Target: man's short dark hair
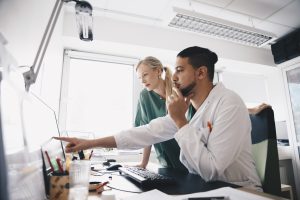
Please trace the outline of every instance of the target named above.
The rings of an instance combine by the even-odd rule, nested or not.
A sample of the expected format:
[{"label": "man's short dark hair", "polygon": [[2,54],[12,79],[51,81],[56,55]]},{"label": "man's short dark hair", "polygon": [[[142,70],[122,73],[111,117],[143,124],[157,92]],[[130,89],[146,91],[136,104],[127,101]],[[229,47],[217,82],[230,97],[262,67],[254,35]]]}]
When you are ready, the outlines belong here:
[{"label": "man's short dark hair", "polygon": [[206,48],[199,47],[197,46],[192,46],[194,47],[189,47],[183,50],[179,53],[178,53],[177,57],[186,58],[188,58],[188,62],[196,69],[202,66],[206,66],[208,71],[209,78],[212,82],[214,77],[214,72],[215,64],[218,60],[218,56],[213,52]]}]

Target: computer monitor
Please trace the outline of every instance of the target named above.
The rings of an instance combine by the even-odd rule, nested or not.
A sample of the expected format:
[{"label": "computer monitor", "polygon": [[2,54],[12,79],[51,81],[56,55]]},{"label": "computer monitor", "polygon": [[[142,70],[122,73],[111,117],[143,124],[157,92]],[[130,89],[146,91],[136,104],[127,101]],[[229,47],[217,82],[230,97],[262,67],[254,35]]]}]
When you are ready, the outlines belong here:
[{"label": "computer monitor", "polygon": [[26,137],[26,140],[29,151],[39,149],[43,145],[49,141],[52,137],[56,136],[60,136],[57,120],[56,114],[54,110],[43,100],[37,95],[29,91],[25,96],[22,105],[22,116],[24,123],[24,129]]},{"label": "computer monitor", "polygon": [[46,143],[42,144],[41,149],[42,156],[43,162],[43,168],[42,166],[43,171],[45,190],[47,195],[49,195],[50,185],[50,176],[57,175],[61,175],[65,173],[64,167],[62,166],[65,166],[65,155],[63,149],[62,144],[60,141],[53,139],[49,139]]},{"label": "computer monitor", "polygon": [[63,166],[65,162],[65,155],[63,150],[62,145],[60,141],[53,139],[51,139],[41,146],[41,149],[43,158],[44,166],[45,166],[44,171],[45,174],[48,175],[55,173],[60,173],[61,168],[59,167],[63,167]]},{"label": "computer monitor", "polygon": [[23,112],[24,128],[26,136],[26,141],[30,152],[41,148],[44,165],[44,169],[46,174],[56,172],[60,169],[58,167],[65,162],[65,155],[62,143],[61,141],[52,138],[60,136],[60,134],[57,117],[55,111],[47,103],[34,93],[28,92],[23,102]]}]

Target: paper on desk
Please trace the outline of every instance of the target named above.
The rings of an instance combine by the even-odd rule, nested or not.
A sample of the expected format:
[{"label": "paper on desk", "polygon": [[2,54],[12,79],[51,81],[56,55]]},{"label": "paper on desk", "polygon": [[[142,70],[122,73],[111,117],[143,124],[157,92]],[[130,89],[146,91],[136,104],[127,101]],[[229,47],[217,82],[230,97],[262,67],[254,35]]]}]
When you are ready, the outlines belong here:
[{"label": "paper on desk", "polygon": [[120,200],[155,200],[172,200],[176,199],[172,196],[166,194],[156,189],[149,191],[139,194],[124,198],[120,198]]},{"label": "paper on desk", "polygon": [[180,195],[172,196],[164,193],[158,190],[153,190],[136,195],[124,198],[119,199],[122,200],[154,200],[152,199],[161,200],[183,200],[194,197],[212,197],[221,196],[228,197],[229,200],[270,200],[270,198],[265,197],[254,194],[247,192],[231,188],[232,187],[224,187],[222,188],[221,188],[205,192],[201,192],[190,194],[184,195]]},{"label": "paper on desk", "polygon": [[181,195],[174,197],[174,199],[172,200],[182,200],[187,199],[193,197],[208,197],[221,196],[228,197],[229,200],[270,200],[270,198],[264,197],[258,195],[243,191],[239,190],[229,187],[224,187],[222,188],[221,188],[205,192],[202,192],[185,195]]}]

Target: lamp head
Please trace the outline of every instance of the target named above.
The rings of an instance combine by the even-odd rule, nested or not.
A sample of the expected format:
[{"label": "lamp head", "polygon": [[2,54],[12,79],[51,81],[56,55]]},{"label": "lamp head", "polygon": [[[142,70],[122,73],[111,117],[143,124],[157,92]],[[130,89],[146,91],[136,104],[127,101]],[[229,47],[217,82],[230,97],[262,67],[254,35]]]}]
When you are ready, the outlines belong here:
[{"label": "lamp head", "polygon": [[76,1],[75,9],[76,13],[76,18],[79,34],[80,39],[84,41],[92,41],[93,39],[93,33],[92,31],[93,27],[93,23],[92,12],[93,8],[92,8],[91,4],[86,1]]}]

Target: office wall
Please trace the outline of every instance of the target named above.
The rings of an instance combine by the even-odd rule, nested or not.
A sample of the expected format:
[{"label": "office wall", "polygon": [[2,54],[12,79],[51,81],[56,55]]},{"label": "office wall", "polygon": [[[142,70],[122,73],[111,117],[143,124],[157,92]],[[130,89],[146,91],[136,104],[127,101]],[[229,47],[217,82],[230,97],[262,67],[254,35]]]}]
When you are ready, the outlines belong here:
[{"label": "office wall", "polygon": [[[194,33],[178,31],[167,27],[166,25],[162,26],[155,26],[145,25],[124,21],[120,21],[102,16],[96,16],[94,19],[94,36],[96,40],[113,42],[125,44],[131,44],[139,46],[145,46],[153,48],[170,50],[176,52],[189,46],[195,46],[195,45],[207,47],[213,49],[220,57],[228,59],[260,64],[274,66],[273,58],[270,49],[256,48],[237,44],[221,40],[204,37]],[[74,14],[66,13],[64,31],[64,35],[72,37],[77,36],[76,25]]]},{"label": "office wall", "polygon": [[40,42],[48,20],[50,16],[51,12],[51,7],[52,9],[56,1],[50,0],[45,0],[41,1],[37,0],[28,0],[24,1],[16,0],[0,0],[0,32],[4,35],[8,42],[6,46],[7,50],[14,56],[16,60],[19,65],[32,65]]},{"label": "office wall", "polygon": [[[234,73],[248,75],[252,75],[261,77],[265,80],[267,92],[267,100],[265,103],[271,104],[273,108],[275,113],[275,117],[276,121],[286,121],[286,103],[280,68],[274,67],[252,63],[238,61],[220,58],[215,68],[219,71],[231,72]],[[86,43],[78,41],[75,39],[69,37],[64,39],[64,45],[69,48],[77,49],[81,49],[85,51],[89,51],[107,54],[120,55],[132,57],[142,58],[149,55],[155,56],[160,59],[161,59],[163,64],[170,66],[174,69],[176,56],[178,52],[164,49],[161,49],[135,45],[104,41],[95,41],[91,43]],[[253,98],[261,99],[258,92],[251,95],[254,95]],[[242,85],[244,83],[237,83]],[[245,84],[245,89],[247,86]]]},{"label": "office wall", "polygon": [[[268,103],[273,107],[275,120],[278,121],[287,121],[287,105],[286,101],[284,88],[283,79],[280,67],[272,67],[265,65],[256,64],[244,62],[235,61],[225,60],[220,60],[219,69],[223,71],[253,76],[257,76],[263,79],[266,84],[260,86],[266,88],[266,97],[267,101],[263,103]],[[261,99],[261,96],[254,97],[260,93],[253,92],[254,98]],[[235,83],[240,84],[244,86],[246,92],[248,86],[241,83]]]},{"label": "office wall", "polygon": [[[56,2],[52,0],[45,0],[41,1],[37,0],[28,0],[24,1],[16,0],[0,0],[0,31],[8,42],[6,46],[7,49],[16,60],[19,66],[31,66],[33,63],[49,19],[53,8]],[[63,49],[61,36],[62,32],[63,17],[64,9],[62,11],[53,33],[52,38],[49,44],[43,64],[36,83],[31,89],[36,93],[40,95],[56,110],[58,109],[61,65],[62,63],[62,53]]]},{"label": "office wall", "polygon": [[[85,51],[141,58],[150,55],[158,57],[165,65],[174,66],[176,56],[179,51],[188,46],[196,45],[208,47],[213,50],[219,55],[220,59],[217,65],[217,69],[223,69],[235,72],[261,74],[265,76],[267,81],[270,100],[270,104],[274,107],[276,120],[286,120],[285,107],[286,105],[284,95],[281,75],[276,67],[270,67],[275,65],[274,64],[270,49],[249,47],[232,43],[225,41],[202,37],[196,34],[185,32],[179,32],[165,27],[144,25],[98,16],[94,18],[94,32],[95,40],[92,42],[84,42],[79,40],[74,13],[65,13],[63,8],[55,29],[45,57],[43,67],[40,72],[37,83],[32,89],[46,99],[54,109],[58,110],[61,70],[63,56],[62,52],[64,47]],[[44,1],[32,0],[23,1],[13,0],[2,0],[0,3],[0,23],[1,31],[5,36],[9,42],[7,46],[16,59],[19,65],[30,65],[32,64],[53,6],[55,2],[51,0]]]},{"label": "office wall", "polygon": [[64,38],[64,45],[70,48],[81,49],[88,51],[142,58],[149,55],[155,56],[162,60],[164,64],[174,67],[177,53],[181,50],[189,46],[197,45],[207,47],[211,49],[217,53],[220,59],[216,67],[219,70],[248,74],[252,74],[264,77],[267,87],[268,103],[273,106],[275,113],[275,117],[278,121],[286,119],[286,105],[284,95],[283,82],[280,70],[274,64],[270,49],[264,48],[256,48],[232,43],[225,41],[203,37],[196,34],[184,32],[176,32],[171,29],[133,23],[98,16],[94,18],[94,31],[95,41],[88,43],[76,40],[77,35],[75,19],[73,14],[65,12]]},{"label": "office wall", "polygon": [[63,49],[64,51],[62,33],[64,10],[62,10],[57,22],[50,41],[38,76],[36,83],[32,85],[31,90],[43,98],[49,105],[52,108],[58,113],[59,105],[60,91],[61,77],[63,61]]}]

